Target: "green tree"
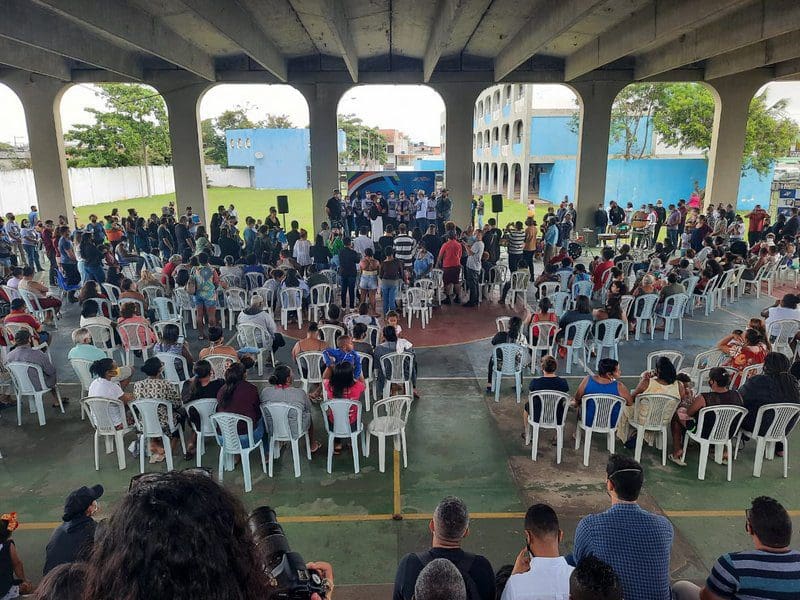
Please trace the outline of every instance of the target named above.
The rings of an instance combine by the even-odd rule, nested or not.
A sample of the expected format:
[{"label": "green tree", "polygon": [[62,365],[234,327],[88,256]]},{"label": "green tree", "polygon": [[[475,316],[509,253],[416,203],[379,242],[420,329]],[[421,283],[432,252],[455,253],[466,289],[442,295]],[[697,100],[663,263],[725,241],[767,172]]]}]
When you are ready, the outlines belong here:
[{"label": "green tree", "polygon": [[344,161],[357,164],[367,161],[376,161],[381,164],[386,163],[386,139],[377,128],[365,126],[361,119],[353,114],[346,114],[337,116],[338,128],[344,131],[346,138],[346,149],[344,153]]},{"label": "green tree", "polygon": [[225,131],[231,129],[248,129],[263,126],[261,122],[254,122],[248,116],[248,112],[253,109],[248,105],[238,105],[231,109],[224,111],[215,118],[204,119],[201,123],[201,130],[206,162],[210,164],[218,164],[224,167],[228,166]]},{"label": "green tree", "polygon": [[288,115],[284,114],[275,115],[267,113],[264,127],[275,129],[290,129],[295,127]]},{"label": "green tree", "polygon": [[69,143],[67,150],[68,165],[72,167],[116,167],[140,165],[162,165],[171,163],[171,149],[166,108],[163,98],[150,88],[136,84],[98,84],[96,93],[104,102],[106,110],[86,109],[95,119],[94,124],[79,124],[65,134],[65,138]]}]

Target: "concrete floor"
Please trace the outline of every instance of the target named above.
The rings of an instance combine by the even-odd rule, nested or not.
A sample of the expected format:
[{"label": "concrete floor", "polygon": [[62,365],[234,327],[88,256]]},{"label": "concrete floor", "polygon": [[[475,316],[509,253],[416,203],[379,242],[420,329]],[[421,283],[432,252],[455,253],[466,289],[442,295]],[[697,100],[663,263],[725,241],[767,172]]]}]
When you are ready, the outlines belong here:
[{"label": "concrete floor", "polygon": [[[307,559],[329,560],[334,565],[339,598],[389,598],[397,560],[406,552],[424,549],[429,544],[428,517],[438,500],[449,493],[463,497],[474,515],[466,548],[487,555],[495,567],[512,562],[522,543],[522,513],[531,502],[549,502],[556,508],[565,531],[564,553],[570,550],[576,522],[588,512],[602,510],[609,504],[604,489],[605,445],[595,441],[588,469],[568,442],[562,463],[556,466],[554,448],[541,441],[538,462],[530,461],[530,448],[522,446],[520,421],[521,407],[514,402],[513,387],[506,383],[499,405],[484,393],[489,341],[478,339],[466,344],[418,348],[421,399],[414,404],[408,429],[409,465],[404,470],[389,457],[385,474],[378,471],[377,449],[362,462],[362,473],[354,476],[349,452],[334,458],[333,475],[326,474],[324,454],[301,461],[302,477],[296,480],[286,453],[276,464],[273,480],[254,465],[254,492],[244,495],[241,471],[226,474],[224,484],[241,496],[248,507],[268,504],[276,508],[293,546]],[[108,515],[138,469],[129,456],[127,470],[119,471],[113,456],[102,456],[100,472],[93,469],[91,427],[80,420],[77,402],[70,403],[66,416],[47,408],[47,425],[40,428],[32,415],[23,415],[23,427],[16,426],[13,408],[0,411],[0,511],[18,510],[22,526],[14,536],[28,572],[36,581],[43,562],[43,547],[60,516],[65,494],[80,485],[102,483],[107,490],[101,506]],[[741,522],[750,498],[761,494],[776,496],[790,509],[800,509],[795,498],[800,489],[797,477],[800,451],[791,449],[790,478],[782,479],[780,462],[766,463],[761,479],[752,478],[752,445],[735,464],[733,482],[725,482],[725,468],[710,462],[705,482],[696,480],[697,450],[690,447],[687,469],[660,465],[660,453],[646,446],[643,457],[646,473],[644,504],[671,517],[677,533],[672,565],[674,576],[701,581],[718,554],[749,544]],[[647,353],[664,347],[685,352],[687,362],[774,300],[749,298],[686,322],[684,340],[625,342],[619,352],[627,384],[632,388],[644,366]],[[76,400],[80,390],[65,358],[70,334],[77,320],[77,307],[70,306],[55,335],[53,351],[65,395]],[[485,326],[470,326],[482,313],[455,306],[441,308],[452,316],[441,320],[451,326],[453,314],[464,327],[485,335]],[[214,448],[204,459],[204,466],[216,467],[217,454]],[[573,368],[570,385],[574,391],[583,373]],[[568,418],[567,440],[571,439],[575,417]],[[176,469],[192,466],[176,456]],[[288,360],[288,346],[280,351],[278,360]],[[414,342],[416,325],[405,333]],[[190,331],[192,349],[201,347]],[[315,415],[318,431],[322,431],[319,413]],[[440,344],[447,341],[446,331],[439,336]],[[148,469],[165,469],[163,465],[148,465]],[[402,521],[391,518],[400,512]]]}]

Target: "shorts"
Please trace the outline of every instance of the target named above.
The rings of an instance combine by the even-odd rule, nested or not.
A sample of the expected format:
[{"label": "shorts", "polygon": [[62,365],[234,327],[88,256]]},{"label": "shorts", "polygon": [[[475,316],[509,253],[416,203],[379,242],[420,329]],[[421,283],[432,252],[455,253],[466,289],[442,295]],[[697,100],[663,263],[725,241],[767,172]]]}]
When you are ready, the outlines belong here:
[{"label": "shorts", "polygon": [[361,275],[359,285],[359,289],[368,290],[378,290],[378,279],[377,275]]},{"label": "shorts", "polygon": [[216,308],[218,305],[216,298],[205,298],[198,295],[193,295],[193,301],[195,308],[200,306],[210,308]]},{"label": "shorts", "polygon": [[445,267],[443,270],[443,282],[445,285],[452,284],[458,284],[459,282],[460,273],[461,267]]}]

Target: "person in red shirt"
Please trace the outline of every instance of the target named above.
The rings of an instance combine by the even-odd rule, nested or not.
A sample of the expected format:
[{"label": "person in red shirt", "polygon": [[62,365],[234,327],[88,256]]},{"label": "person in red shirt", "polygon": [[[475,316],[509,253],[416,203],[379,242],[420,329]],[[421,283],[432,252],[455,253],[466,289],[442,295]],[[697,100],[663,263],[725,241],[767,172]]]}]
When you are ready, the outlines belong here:
[{"label": "person in red shirt", "polygon": [[56,274],[58,267],[56,259],[56,240],[57,236],[54,230],[54,225],[52,220],[47,220],[44,224],[41,234],[43,248],[49,261],[49,283],[53,286],[57,286],[57,276]]},{"label": "person in red shirt", "polygon": [[460,284],[459,279],[460,275],[461,261],[463,250],[461,243],[456,240],[456,236],[454,232],[450,231],[447,235],[447,240],[441,247],[437,260],[437,264],[443,271],[443,283],[445,287],[445,298],[441,304],[450,304],[451,300],[450,296],[453,295],[453,303],[460,304]]},{"label": "person in red shirt", "polygon": [[36,344],[46,342],[50,339],[48,332],[42,330],[42,326],[39,321],[26,311],[26,306],[24,300],[19,297],[11,301],[11,311],[3,320],[4,324],[11,323],[21,323],[29,326],[33,329],[35,336],[34,341]]},{"label": "person in red shirt", "polygon": [[595,291],[601,290],[603,285],[603,274],[614,266],[613,258],[614,254],[614,250],[609,247],[603,247],[601,255],[601,260],[597,262],[592,272],[592,276],[594,284],[593,289]]},{"label": "person in red shirt", "polygon": [[748,236],[748,242],[750,246],[752,246],[761,239],[765,227],[769,220],[769,215],[758,203],[752,212],[746,217],[749,219]]}]

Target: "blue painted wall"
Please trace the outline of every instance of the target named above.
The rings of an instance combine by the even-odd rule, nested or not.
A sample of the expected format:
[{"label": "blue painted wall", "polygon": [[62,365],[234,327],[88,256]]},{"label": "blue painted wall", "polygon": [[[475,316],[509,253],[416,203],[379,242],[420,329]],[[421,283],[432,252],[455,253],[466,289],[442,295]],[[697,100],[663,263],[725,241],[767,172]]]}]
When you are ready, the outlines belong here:
[{"label": "blue painted wall", "polygon": [[[569,129],[572,119],[568,116],[535,116],[531,119],[530,130],[530,155],[535,156],[552,156],[575,155],[578,149],[578,135]],[[648,130],[647,118],[642,117],[639,122],[638,129],[639,142],[632,152],[639,154],[643,143],[645,146],[645,154],[650,154],[652,150],[652,126]],[[615,141],[611,138],[609,148],[609,154],[624,154],[625,146],[623,141]]]},{"label": "blue painted wall", "polygon": [[445,167],[445,161],[442,159],[415,159],[414,168],[415,171],[444,171]]},{"label": "blue painted wall", "polygon": [[[254,168],[254,186],[259,189],[302,189],[308,186],[307,168],[310,166],[309,129],[276,129],[259,128],[253,129],[226,130],[226,137],[229,166],[245,166]],[[343,130],[339,130],[337,136],[338,151],[343,151],[346,146],[346,136]]]}]

